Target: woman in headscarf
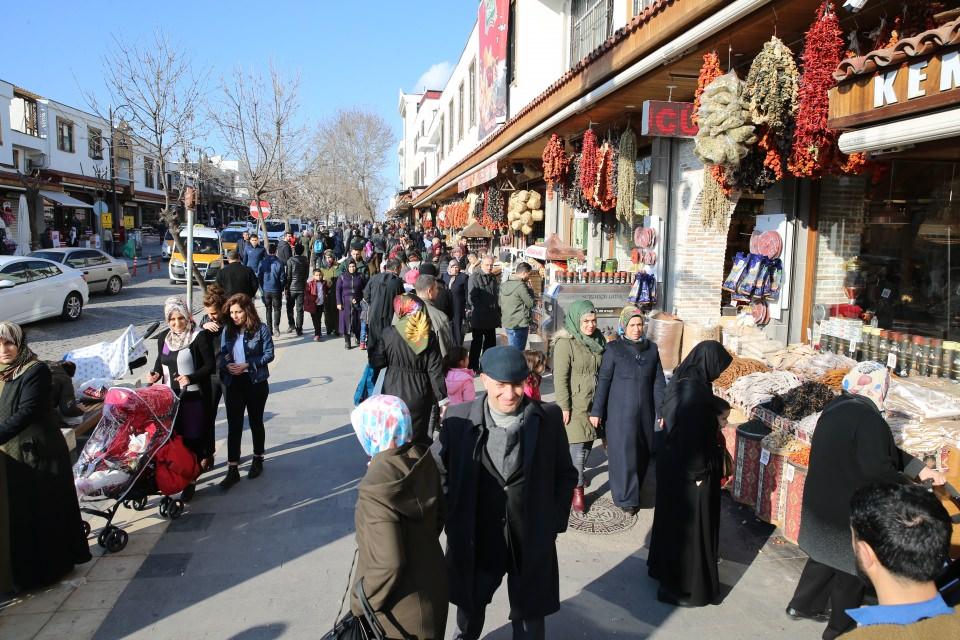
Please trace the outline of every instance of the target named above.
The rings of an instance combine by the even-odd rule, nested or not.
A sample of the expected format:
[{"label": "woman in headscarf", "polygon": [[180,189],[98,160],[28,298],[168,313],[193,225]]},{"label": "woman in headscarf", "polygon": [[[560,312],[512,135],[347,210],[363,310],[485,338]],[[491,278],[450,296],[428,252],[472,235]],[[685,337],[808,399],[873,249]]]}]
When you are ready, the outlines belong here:
[{"label": "woman in headscarf", "polygon": [[91,560],[77,500],[69,452],[51,401],[51,371],[27,346],[25,335],[18,324],[0,321],[0,594],[47,585],[63,577],[76,565]]},{"label": "woman in headscarf", "polygon": [[[356,538],[358,550],[357,581],[362,579],[364,593],[389,639],[407,638],[438,639],[444,636],[448,606],[447,571],[438,537],[442,528],[441,483],[439,471],[427,444],[413,442],[413,428],[410,414],[403,401],[394,396],[376,395],[358,406],[351,415],[351,422],[364,450],[371,460],[359,487],[355,516]],[[357,616],[364,614],[355,590],[351,588],[353,613]]]},{"label": "woman in headscarf", "polygon": [[352,337],[356,337],[358,345],[360,341],[360,302],[362,298],[364,285],[363,278],[357,271],[357,263],[351,259],[346,263],[346,270],[337,278],[336,293],[336,304],[339,311],[339,330],[344,337],[345,343],[344,347],[348,350],[352,348]]},{"label": "woman in headscarf", "polygon": [[856,490],[870,483],[905,483],[904,475],[940,485],[946,482],[943,474],[926,467],[923,462],[897,448],[889,426],[882,413],[890,382],[888,369],[879,362],[862,362],[855,366],[843,380],[843,394],[827,406],[819,419],[812,439],[810,462],[803,494],[799,546],[809,557],[787,610],[791,618],[809,618],[829,622],[821,637],[830,640],[854,628],[857,624],[844,611],[861,606],[865,588],[864,582],[858,577],[856,562],[850,542],[850,501]]},{"label": "woman in headscarf", "polygon": [[722,450],[718,442],[718,410],[711,384],[732,362],[732,358],[718,341],[706,341],[697,345],[677,368],[665,395],[662,414],[667,435],[658,453],[656,465],[657,495],[648,562],[650,576],[660,582],[657,597],[659,601],[686,606],[703,606],[714,602],[719,594],[718,558],[720,503],[720,483],[723,470]]},{"label": "woman in headscarf", "polygon": [[608,344],[602,358],[590,422],[597,429],[603,424],[606,437],[610,487],[614,503],[630,515],[635,514],[639,508],[641,487],[646,474],[653,445],[654,425],[663,400],[665,382],[657,345],[643,336],[644,319],[641,310],[630,304],[622,309],[618,322],[618,339]]},{"label": "woman in headscarf", "polygon": [[584,489],[585,485],[584,468],[598,431],[590,419],[601,361],[607,342],[597,327],[596,310],[592,302],[582,300],[574,303],[566,310],[563,329],[556,334],[553,341],[554,357],[553,365],[556,402],[561,409],[569,443],[572,461],[578,473],[578,482],[572,497],[572,509],[582,513],[585,508]]},{"label": "woman in headscarf", "polygon": [[[210,380],[216,369],[209,332],[194,324],[192,315],[183,299],[177,296],[171,296],[164,302],[164,314],[168,327],[157,336],[158,350],[154,366],[148,377],[150,383],[161,383],[170,387],[181,398],[173,431],[183,438],[185,444],[196,456],[199,463],[213,456],[214,422],[211,418],[213,394]],[[181,499],[188,501],[194,496],[195,481],[184,490]]]},{"label": "woman in headscarf", "polygon": [[324,325],[328,336],[339,336],[338,323],[338,314],[336,296],[337,271],[338,267],[334,252],[328,249],[324,251],[322,255],[317,257],[315,268],[321,272],[323,287],[323,313]]},{"label": "woman in headscarf", "polygon": [[429,430],[430,413],[434,404],[446,405],[447,392],[438,340],[432,329],[424,302],[415,295],[406,294],[394,297],[394,315],[393,325],[386,328],[370,353],[369,362],[374,369],[387,368],[381,393],[396,396],[405,402],[411,414],[415,442],[428,444],[433,440]]}]

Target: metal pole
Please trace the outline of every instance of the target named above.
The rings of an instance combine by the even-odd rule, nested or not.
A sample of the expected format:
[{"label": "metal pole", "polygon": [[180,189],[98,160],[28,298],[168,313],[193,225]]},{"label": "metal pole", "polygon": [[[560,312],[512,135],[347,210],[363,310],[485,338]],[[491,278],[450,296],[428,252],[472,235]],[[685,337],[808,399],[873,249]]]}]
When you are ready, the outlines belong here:
[{"label": "metal pole", "polygon": [[[113,112],[112,105],[109,109],[110,139],[111,146],[110,155],[110,179],[112,195],[112,217],[114,229],[110,229],[111,235],[111,255],[117,256],[117,252],[113,240],[113,232],[116,227],[119,213],[115,178],[117,158],[116,156],[117,142],[115,138],[115,131],[113,121]],[[101,235],[103,230],[101,221]]]},{"label": "metal pole", "polygon": [[195,209],[191,208],[187,208],[186,212],[187,222],[186,271],[186,300],[188,309],[192,317],[193,309],[193,252],[194,246],[193,237],[195,219]]}]

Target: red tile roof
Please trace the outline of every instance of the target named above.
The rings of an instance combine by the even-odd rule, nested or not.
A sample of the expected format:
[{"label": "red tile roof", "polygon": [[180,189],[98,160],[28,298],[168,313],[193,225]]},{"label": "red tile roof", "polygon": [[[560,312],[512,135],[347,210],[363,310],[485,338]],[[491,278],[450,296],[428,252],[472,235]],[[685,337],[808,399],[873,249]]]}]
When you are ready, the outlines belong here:
[{"label": "red tile roof", "polygon": [[839,83],[860,75],[870,74],[881,68],[897,66],[909,59],[929,55],[945,47],[960,44],[960,19],[956,19],[939,27],[902,40],[892,47],[869,52],[865,55],[843,60],[833,74],[834,79]]}]

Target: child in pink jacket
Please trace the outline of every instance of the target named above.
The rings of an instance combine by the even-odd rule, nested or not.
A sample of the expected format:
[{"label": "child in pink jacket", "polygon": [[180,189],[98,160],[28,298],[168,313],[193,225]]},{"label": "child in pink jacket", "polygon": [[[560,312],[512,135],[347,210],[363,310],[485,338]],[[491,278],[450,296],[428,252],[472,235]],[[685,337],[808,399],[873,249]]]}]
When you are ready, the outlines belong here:
[{"label": "child in pink jacket", "polygon": [[445,379],[449,403],[451,405],[469,402],[475,399],[476,395],[474,384],[474,373],[468,368],[469,362],[469,353],[463,346],[451,348],[446,357],[446,375]]}]

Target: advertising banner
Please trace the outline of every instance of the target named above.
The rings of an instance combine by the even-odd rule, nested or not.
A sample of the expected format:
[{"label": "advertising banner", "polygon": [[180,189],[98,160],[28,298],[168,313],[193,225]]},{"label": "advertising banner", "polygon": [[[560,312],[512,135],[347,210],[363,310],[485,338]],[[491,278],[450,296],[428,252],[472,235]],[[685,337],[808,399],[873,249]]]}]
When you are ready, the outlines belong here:
[{"label": "advertising banner", "polygon": [[492,133],[507,117],[507,53],[509,22],[509,0],[481,0],[479,8],[479,75],[478,79],[479,137],[482,140]]}]

